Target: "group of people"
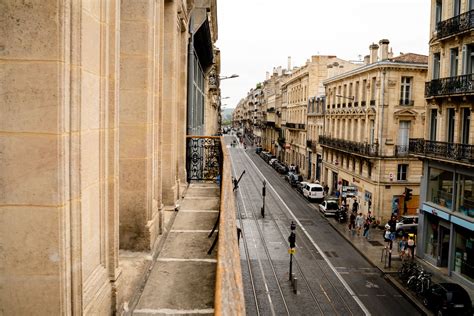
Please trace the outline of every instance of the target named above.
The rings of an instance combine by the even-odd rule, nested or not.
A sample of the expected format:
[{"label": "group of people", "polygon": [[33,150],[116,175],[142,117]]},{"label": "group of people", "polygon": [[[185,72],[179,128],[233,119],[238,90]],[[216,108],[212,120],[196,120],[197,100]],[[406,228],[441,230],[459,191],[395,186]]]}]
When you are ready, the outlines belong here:
[{"label": "group of people", "polygon": [[357,232],[357,236],[362,236],[370,240],[370,228],[373,223],[375,219],[372,215],[370,211],[368,211],[367,217],[361,212],[358,213],[359,207],[358,201],[355,199],[352,205],[352,209],[351,213],[349,217],[349,224],[348,226],[350,233],[351,231],[354,236]]},{"label": "group of people", "polygon": [[[409,258],[414,259],[415,241],[413,236],[409,236],[403,235],[401,239],[398,244],[398,249],[400,257],[402,261]],[[386,243],[386,249],[391,249],[396,238],[396,217],[394,214],[385,226],[384,236],[384,240]]]}]

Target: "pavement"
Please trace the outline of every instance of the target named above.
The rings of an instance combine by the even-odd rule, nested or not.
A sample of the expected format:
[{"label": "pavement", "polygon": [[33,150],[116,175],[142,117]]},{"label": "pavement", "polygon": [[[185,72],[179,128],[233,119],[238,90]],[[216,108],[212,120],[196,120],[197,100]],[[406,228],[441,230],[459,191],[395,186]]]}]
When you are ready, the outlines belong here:
[{"label": "pavement", "polygon": [[132,306],[131,315],[154,315],[187,314],[214,315],[214,300],[217,260],[216,249],[208,256],[208,252],[215,238],[216,231],[210,239],[208,236],[217,220],[219,207],[219,190],[217,184],[203,183],[189,185],[176,216],[160,250],[153,259],[147,278],[141,287],[140,294]]},{"label": "pavement", "polygon": [[[410,300],[420,312],[426,315],[432,315],[432,312],[425,308],[420,299],[411,291],[406,288],[404,283],[398,277],[397,273],[402,264],[398,251],[398,242],[394,242],[392,252],[390,267],[387,261],[382,255],[383,250],[385,245],[383,237],[383,230],[378,228],[371,228],[368,239],[348,230],[348,223],[339,223],[333,218],[327,218],[330,225],[343,237],[352,244],[355,249],[371,263],[383,273],[386,279],[394,285],[404,297]],[[432,280],[434,283],[447,282],[455,282],[447,276],[443,274],[440,269],[431,265],[425,261],[418,258],[415,251],[415,260],[417,264],[423,266],[424,270],[433,273]],[[464,287],[470,295],[472,301],[474,302],[474,289],[466,287]]]}]

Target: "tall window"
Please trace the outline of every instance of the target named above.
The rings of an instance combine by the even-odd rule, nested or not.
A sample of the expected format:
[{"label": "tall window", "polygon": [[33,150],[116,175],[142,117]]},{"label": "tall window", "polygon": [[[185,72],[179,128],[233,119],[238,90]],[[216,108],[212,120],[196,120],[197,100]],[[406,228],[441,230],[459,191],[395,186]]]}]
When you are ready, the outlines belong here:
[{"label": "tall window", "polygon": [[461,0],[454,0],[453,3],[453,16],[457,16],[460,15],[461,5]]},{"label": "tall window", "polygon": [[458,48],[452,48],[450,51],[450,76],[453,77],[458,75],[458,57],[459,53]]},{"label": "tall window", "polygon": [[464,144],[469,144],[469,138],[471,119],[471,112],[470,108],[463,108],[462,111],[462,128],[461,143]]},{"label": "tall window", "polygon": [[453,108],[449,108],[447,112],[447,140],[445,140],[449,143],[454,143],[454,139],[455,123],[455,109]]},{"label": "tall window", "polygon": [[436,1],[435,18],[435,22],[438,23],[442,21],[442,0],[438,0]]},{"label": "tall window", "polygon": [[374,140],[375,136],[375,122],[374,120],[370,120],[370,138],[369,140],[370,144],[374,144],[375,138]]},{"label": "tall window", "polygon": [[345,107],[347,98],[347,86],[345,83],[343,86],[343,98],[342,102],[344,107]]},{"label": "tall window", "polygon": [[410,125],[410,121],[400,121],[399,128],[399,136],[398,143],[399,149],[398,147],[399,152],[404,153],[408,152],[409,138]]},{"label": "tall window", "polygon": [[437,114],[437,109],[431,109],[430,116],[430,136],[429,140],[434,141],[436,141],[437,129],[437,118],[438,112]]},{"label": "tall window", "polygon": [[474,0],[469,0],[469,10],[474,10]]},{"label": "tall window", "polygon": [[376,77],[373,77],[371,81],[371,101],[374,100],[375,100],[376,94]]},{"label": "tall window", "polygon": [[401,88],[400,105],[411,105],[411,93],[412,77],[402,77],[401,80]]},{"label": "tall window", "polygon": [[440,53],[435,53],[433,56],[433,79],[439,79],[440,77]]},{"label": "tall window", "polygon": [[397,169],[397,180],[400,181],[406,181],[407,179],[408,164],[398,164]]},{"label": "tall window", "polygon": [[367,81],[368,80],[364,79],[362,85],[362,97],[361,101],[366,102],[367,98],[366,93],[367,95]]},{"label": "tall window", "polygon": [[356,81],[355,86],[354,97],[354,101],[357,102],[359,101],[359,81]]},{"label": "tall window", "polygon": [[349,96],[349,103],[352,102],[353,90],[353,85],[352,81],[349,85],[348,98]]},{"label": "tall window", "polygon": [[473,74],[474,72],[474,45],[464,45],[463,48],[463,74]]}]

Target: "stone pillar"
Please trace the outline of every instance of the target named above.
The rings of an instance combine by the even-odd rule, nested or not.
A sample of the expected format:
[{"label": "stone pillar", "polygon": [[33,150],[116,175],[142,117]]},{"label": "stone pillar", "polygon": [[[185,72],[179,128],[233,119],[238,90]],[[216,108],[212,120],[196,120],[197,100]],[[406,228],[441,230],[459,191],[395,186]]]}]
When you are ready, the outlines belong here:
[{"label": "stone pillar", "polygon": [[121,0],[120,53],[121,74],[120,81],[120,193],[120,247],[125,249],[140,250],[150,249],[152,242],[149,233],[151,226],[148,222],[152,217],[152,189],[153,119],[154,100],[153,96],[154,60],[154,1],[150,0],[145,1]]},{"label": "stone pillar", "polygon": [[0,147],[2,164],[0,191],[0,276],[2,283],[0,290],[0,307],[5,315],[28,314],[56,315],[61,314],[111,314],[113,310],[111,279],[115,277],[116,259],[114,195],[116,160],[116,134],[113,124],[117,100],[112,97],[113,82],[118,74],[117,68],[112,66],[115,52],[111,45],[115,36],[116,15],[110,13],[118,2],[106,1],[21,2],[9,1],[3,3],[0,12],[5,23],[0,30],[1,59],[0,68],[1,104]]},{"label": "stone pillar", "polygon": [[179,59],[178,50],[179,44],[178,40],[177,10],[175,1],[166,1],[164,5],[164,45],[163,86],[162,123],[161,121],[162,131],[162,179],[163,201],[165,208],[170,209],[174,209],[177,197],[177,177],[176,173],[177,167],[177,139],[176,130],[178,101],[177,90],[179,79],[177,69],[177,62]]}]

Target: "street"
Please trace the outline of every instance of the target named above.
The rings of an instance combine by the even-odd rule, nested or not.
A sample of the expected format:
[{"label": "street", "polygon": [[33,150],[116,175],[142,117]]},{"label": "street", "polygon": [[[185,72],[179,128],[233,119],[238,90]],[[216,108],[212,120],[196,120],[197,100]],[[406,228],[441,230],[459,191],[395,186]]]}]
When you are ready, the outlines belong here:
[{"label": "street", "polygon": [[[320,214],[315,203],[310,203],[298,193],[272,168],[255,153],[253,147],[248,146],[247,150],[240,146],[234,148],[228,145],[232,161],[234,177],[238,177],[245,170],[236,192],[238,225],[242,230],[240,250],[247,314],[252,315],[370,315],[416,315],[420,313],[386,281],[380,271],[359,254],[349,243],[334,230],[325,217]],[[296,222],[296,252],[293,259],[293,271],[297,280],[297,294],[294,294],[289,278],[289,263],[290,259],[288,239],[291,221]],[[265,217],[261,216],[263,180],[266,180]],[[226,136],[226,143],[230,144],[234,137]]]}]

